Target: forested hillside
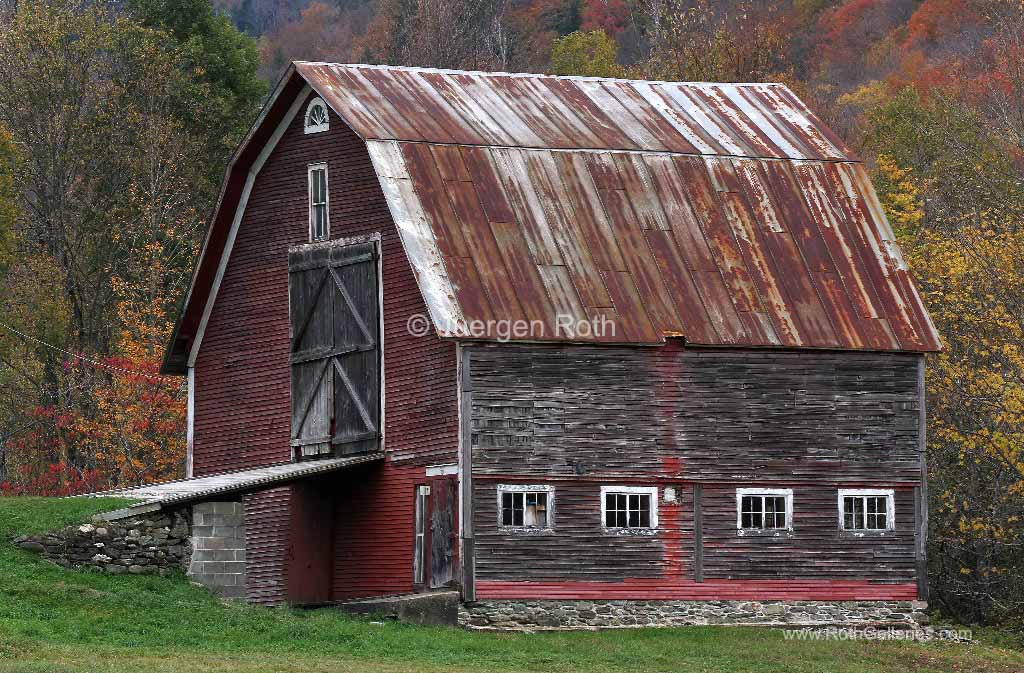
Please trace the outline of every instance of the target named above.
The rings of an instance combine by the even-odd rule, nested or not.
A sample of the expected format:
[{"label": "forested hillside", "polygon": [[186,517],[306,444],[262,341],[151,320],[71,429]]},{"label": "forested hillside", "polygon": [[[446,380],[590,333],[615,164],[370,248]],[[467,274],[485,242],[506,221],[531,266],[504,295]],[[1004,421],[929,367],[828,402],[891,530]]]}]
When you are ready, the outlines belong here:
[{"label": "forested hillside", "polygon": [[0,492],[62,494],[180,476],[184,451],[184,382],[157,375],[163,347],[188,280],[227,158],[257,113],[269,86],[293,58],[672,80],[784,81],[863,155],[946,345],[945,352],[929,359],[928,390],[933,604],[962,620],[1024,624],[1024,184],[1024,8],[1011,0],[319,0],[136,0],[82,2],[5,2],[0,22]]}]

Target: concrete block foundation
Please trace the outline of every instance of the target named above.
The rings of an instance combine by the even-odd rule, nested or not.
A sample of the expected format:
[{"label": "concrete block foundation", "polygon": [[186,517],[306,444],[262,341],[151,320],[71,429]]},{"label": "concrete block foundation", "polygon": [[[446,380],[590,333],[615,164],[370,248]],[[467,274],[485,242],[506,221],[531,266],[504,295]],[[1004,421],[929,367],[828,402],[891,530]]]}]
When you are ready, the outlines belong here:
[{"label": "concrete block foundation", "polygon": [[203,585],[221,596],[231,598],[244,598],[246,594],[246,562],[244,505],[240,502],[207,502],[194,505],[192,509],[192,554],[187,575],[194,581]]}]

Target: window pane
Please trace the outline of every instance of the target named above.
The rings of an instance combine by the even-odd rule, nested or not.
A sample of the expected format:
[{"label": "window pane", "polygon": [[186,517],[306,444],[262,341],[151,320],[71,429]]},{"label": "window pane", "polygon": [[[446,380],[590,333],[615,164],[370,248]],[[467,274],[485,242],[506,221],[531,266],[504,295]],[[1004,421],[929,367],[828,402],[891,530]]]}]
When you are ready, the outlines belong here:
[{"label": "window pane", "polygon": [[652,519],[651,512],[653,507],[651,495],[642,493],[605,493],[605,525],[609,527],[632,528],[650,528]]},{"label": "window pane", "polygon": [[317,203],[326,203],[326,170],[320,169],[315,172],[317,188]]},{"label": "window pane", "polygon": [[502,494],[502,525],[508,526],[512,524],[513,515],[512,512],[512,494],[507,492]]},{"label": "window pane", "polygon": [[770,512],[772,516],[766,516],[766,527],[770,528],[781,529],[785,528],[786,522],[786,498],[783,496],[775,496],[766,498],[766,513]]},{"label": "window pane", "polygon": [[751,528],[755,529],[764,527],[764,496],[743,496],[741,500],[741,526],[744,528]]},{"label": "window pane", "polygon": [[843,514],[844,528],[849,529],[855,529],[855,519],[853,510],[854,508],[854,498],[848,496],[843,498]]},{"label": "window pane", "polygon": [[326,205],[318,205],[314,207],[314,218],[315,224],[314,231],[314,235],[316,239],[324,238],[326,234]]},{"label": "window pane", "polygon": [[883,530],[887,528],[887,510],[888,498],[884,496],[871,496],[866,499],[866,525],[868,529]]},{"label": "window pane", "polygon": [[534,525],[540,527],[545,527],[548,525],[547,518],[547,493],[538,493],[533,495],[535,496],[534,515]]}]

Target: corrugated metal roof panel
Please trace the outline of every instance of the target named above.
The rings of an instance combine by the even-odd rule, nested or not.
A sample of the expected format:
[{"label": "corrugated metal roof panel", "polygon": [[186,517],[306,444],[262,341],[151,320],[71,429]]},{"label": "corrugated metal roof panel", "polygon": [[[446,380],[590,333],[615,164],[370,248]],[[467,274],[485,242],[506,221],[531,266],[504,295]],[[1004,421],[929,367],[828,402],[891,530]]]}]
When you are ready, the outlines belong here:
[{"label": "corrugated metal roof panel", "polygon": [[384,459],[384,453],[374,453],[361,455],[299,462],[283,463],[262,467],[182,480],[157,483],[142,486],[88,494],[80,497],[111,497],[140,500],[124,509],[99,515],[108,520],[118,519],[168,507],[207,500],[217,497],[234,497],[241,493],[249,493],[265,490],[296,481],[359,465]]},{"label": "corrugated metal roof panel", "polygon": [[[865,172],[846,146],[783,85],[680,83],[450,71],[379,66],[296,63],[296,69],[365,141],[438,333],[442,337],[657,344],[674,335],[699,344],[927,351],[939,349],[938,339]],[[510,331],[509,320],[531,325],[524,333]],[[612,321],[603,331],[594,328],[601,321]]]},{"label": "corrugated metal roof panel", "polygon": [[[462,170],[441,169],[428,145],[393,141],[368,141],[381,174],[409,186],[400,194],[386,190],[401,231],[420,230],[416,241],[433,241],[433,253],[413,258],[442,259],[441,266],[428,269],[451,283],[450,308],[432,310],[441,336],[487,339],[581,341],[656,344],[673,335],[697,344],[935,351],[939,342],[897,250],[885,242],[887,233],[861,165],[683,156],[653,152],[618,152],[464,146],[459,148]],[[604,333],[558,330],[558,326],[603,316],[614,322]],[[537,323],[524,334],[504,334],[502,321]],[[405,223],[410,208],[422,212],[415,228]],[[445,315],[461,315],[461,323],[444,322]]]},{"label": "corrugated metal roof panel", "polygon": [[852,160],[854,155],[783,84],[721,84],[654,82],[527,74],[485,73],[379,66],[298,62],[294,67],[364,139],[555,149],[651,150],[690,154],[819,160]]}]

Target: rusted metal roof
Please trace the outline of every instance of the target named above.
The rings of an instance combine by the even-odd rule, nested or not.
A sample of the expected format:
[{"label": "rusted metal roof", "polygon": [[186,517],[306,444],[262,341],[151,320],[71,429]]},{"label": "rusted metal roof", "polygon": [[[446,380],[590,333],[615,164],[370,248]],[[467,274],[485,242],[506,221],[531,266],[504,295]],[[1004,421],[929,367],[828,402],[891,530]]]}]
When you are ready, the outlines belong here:
[{"label": "rusted metal roof", "polygon": [[[698,344],[932,351],[940,344],[865,171],[848,149],[782,84],[692,84],[299,63],[296,70],[355,131],[364,138],[438,333],[443,337],[524,340],[595,341],[654,344],[676,335]],[[514,334],[507,321],[519,321],[528,327]]]},{"label": "rusted metal roof", "polygon": [[[310,86],[364,140],[436,330],[441,337],[523,340],[597,341],[656,344],[676,335],[696,344],[937,351],[941,342],[915,287],[864,168],[846,146],[783,85],[674,83],[298,62],[285,76],[231,167],[189,293],[166,355],[163,371],[181,373],[211,295],[247,170],[293,102]],[[594,335],[559,329],[559,320],[567,319],[611,326]],[[519,319],[531,324],[525,335],[512,331],[505,322]]]},{"label": "rusted metal roof", "polygon": [[852,152],[782,84],[721,84],[656,82],[524,74],[466,72],[415,68],[298,62],[296,69],[334,110],[364,139],[547,149],[591,149],[653,151],[722,156],[831,160],[853,160]]}]

